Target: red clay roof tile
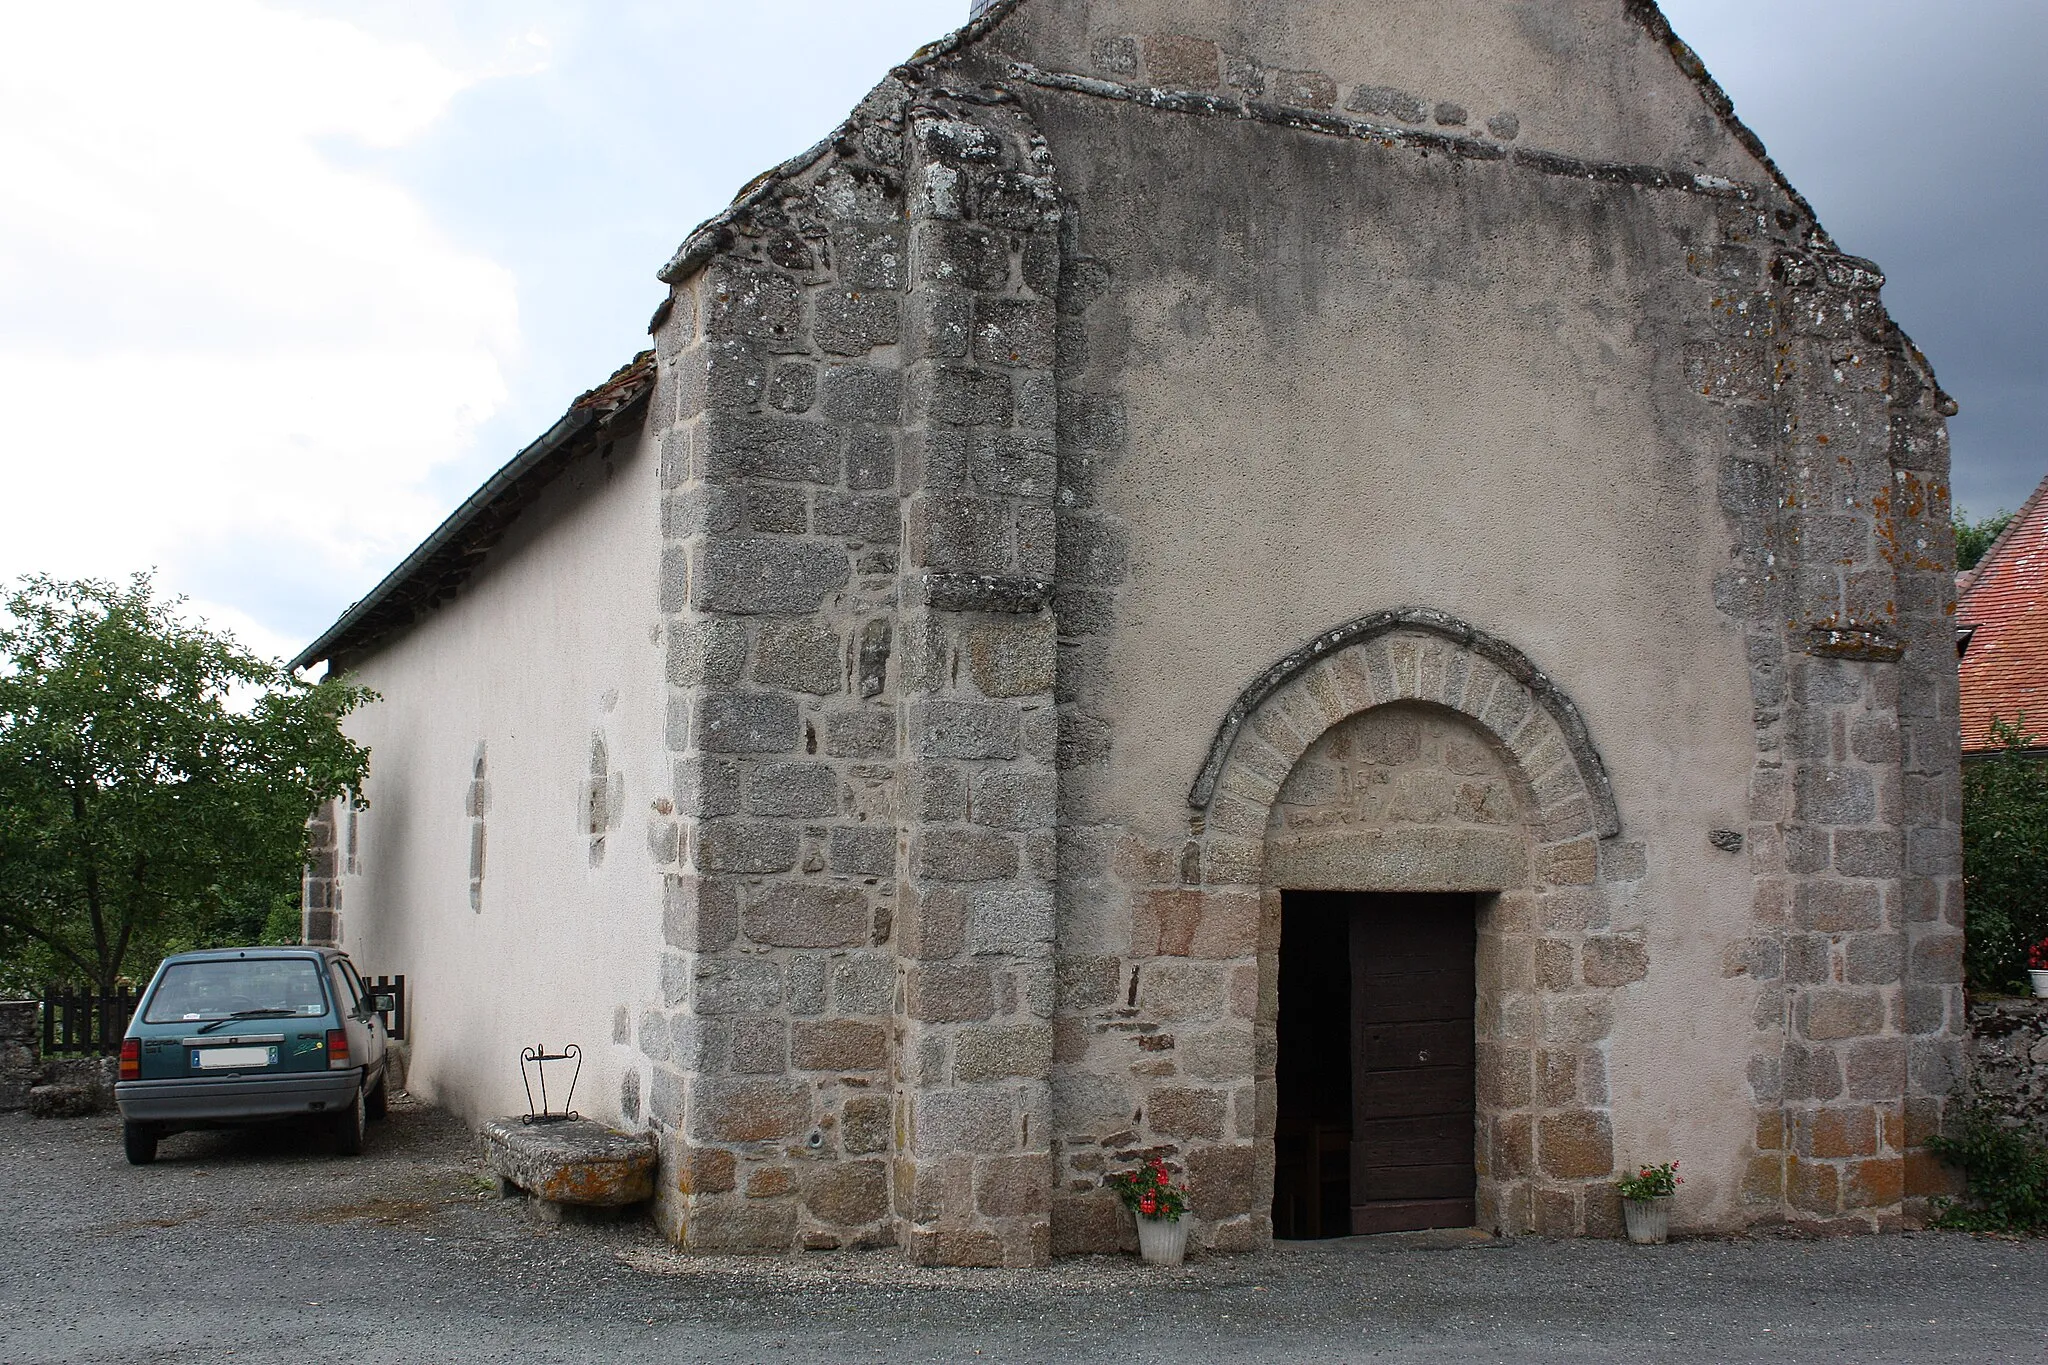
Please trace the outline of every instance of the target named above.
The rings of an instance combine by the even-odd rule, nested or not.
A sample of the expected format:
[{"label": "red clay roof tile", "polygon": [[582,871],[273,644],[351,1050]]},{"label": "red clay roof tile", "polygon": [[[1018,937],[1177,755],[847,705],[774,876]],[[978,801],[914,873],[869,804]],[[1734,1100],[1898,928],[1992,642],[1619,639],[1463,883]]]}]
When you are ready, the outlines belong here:
[{"label": "red clay roof tile", "polygon": [[1962,741],[1965,753],[1998,748],[1991,732],[1993,720],[2019,721],[2036,736],[2035,747],[2048,746],[2048,495],[2048,479],[2044,479],[1968,577],[1958,604],[1958,623],[1976,627],[1960,664]]}]

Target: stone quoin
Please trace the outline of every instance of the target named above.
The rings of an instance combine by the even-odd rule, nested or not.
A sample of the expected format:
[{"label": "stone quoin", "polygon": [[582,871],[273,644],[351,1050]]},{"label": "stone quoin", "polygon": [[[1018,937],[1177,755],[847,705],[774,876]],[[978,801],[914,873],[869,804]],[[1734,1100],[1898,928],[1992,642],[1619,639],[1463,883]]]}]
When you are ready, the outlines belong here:
[{"label": "stone quoin", "polygon": [[753,182],[666,264],[650,349],[579,401],[296,661],[354,674],[382,696],[348,723],[373,752],[369,809],[317,819],[305,932],[410,983],[413,1089],[476,1119],[524,1109],[515,1057],[535,1039],[584,1047],[578,1110],[657,1141],[656,1219],[679,1246],[726,1251],[895,1245],[919,1263],[1024,1266],[1135,1243],[1104,1174],[1157,1155],[1191,1183],[1198,1247],[1252,1251],[1283,1235],[1450,1220],[1509,1234],[1619,1236],[1618,1169],[1680,1159],[1679,1231],[1774,1223],[1871,1232],[1914,1224],[1947,1180],[1921,1149],[1964,1071],[1957,710],[1945,393],[1880,303],[1881,271],[1838,247],[1650,1],[996,0],[883,79],[823,143]]}]

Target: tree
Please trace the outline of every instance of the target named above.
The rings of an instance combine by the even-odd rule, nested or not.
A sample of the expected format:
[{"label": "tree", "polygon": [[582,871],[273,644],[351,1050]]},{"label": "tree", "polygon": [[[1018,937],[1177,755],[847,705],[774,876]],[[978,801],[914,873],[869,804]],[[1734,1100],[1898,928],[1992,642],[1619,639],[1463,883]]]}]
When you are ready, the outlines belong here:
[{"label": "tree", "polygon": [[258,940],[273,917],[283,921],[297,901],[310,815],[321,802],[339,796],[359,804],[370,755],[341,732],[340,720],[375,694],[340,681],[309,684],[241,647],[231,636],[179,618],[181,600],[157,601],[150,576],[137,574],[127,584],[28,577],[0,601],[0,962],[0,986],[23,989],[44,971],[85,978],[110,993],[131,962],[150,966],[167,951]]},{"label": "tree", "polygon": [[1993,719],[1993,733],[2003,750],[1966,763],[1963,778],[1963,863],[1967,928],[1966,971],[1972,990],[1990,992],[2018,990],[2026,980],[2027,948],[2048,933],[2048,761],[2028,754],[2034,737],[2023,731],[2024,716],[2012,722]]},{"label": "tree", "polygon": [[2002,510],[1994,515],[1971,522],[1966,513],[1959,512],[1953,519],[1957,570],[1967,570],[1976,567],[1996,539],[2014,519],[2015,513]]}]

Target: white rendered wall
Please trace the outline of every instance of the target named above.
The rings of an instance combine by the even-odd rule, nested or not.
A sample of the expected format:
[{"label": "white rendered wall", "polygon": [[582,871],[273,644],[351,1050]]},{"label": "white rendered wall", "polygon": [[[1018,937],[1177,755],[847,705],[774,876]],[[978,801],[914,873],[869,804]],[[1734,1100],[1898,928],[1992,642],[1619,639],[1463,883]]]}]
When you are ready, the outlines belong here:
[{"label": "white rendered wall", "polygon": [[[473,1120],[525,1110],[517,1053],[523,1046],[579,1044],[585,1055],[574,1108],[591,1118],[619,1122],[621,1081],[634,1053],[612,1042],[617,1011],[653,1003],[660,954],[663,877],[648,849],[649,804],[663,791],[662,643],[657,606],[659,503],[656,454],[629,428],[608,457],[582,456],[526,510],[459,595],[355,663],[355,676],[382,697],[349,720],[348,731],[371,748],[370,809],[357,817],[353,859],[342,822],[342,943],[365,974],[405,973],[409,991],[410,1091]],[[472,775],[480,744],[488,758],[483,873],[472,910]],[[601,737],[610,769],[599,821],[609,817],[601,859],[592,856],[591,803],[593,737]]]}]

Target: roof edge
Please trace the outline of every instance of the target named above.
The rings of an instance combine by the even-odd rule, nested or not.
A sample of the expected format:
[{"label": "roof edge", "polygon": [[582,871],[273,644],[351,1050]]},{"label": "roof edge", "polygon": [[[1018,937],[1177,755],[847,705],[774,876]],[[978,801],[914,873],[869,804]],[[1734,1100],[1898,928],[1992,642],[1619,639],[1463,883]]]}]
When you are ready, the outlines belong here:
[{"label": "roof edge", "polygon": [[1959,613],[1970,595],[1991,576],[1990,572],[2006,551],[2016,532],[2030,521],[2048,494],[2048,477],[2044,477],[2017,510],[2012,514],[2012,518],[1987,549],[1974,568],[1965,572],[1973,575],[1968,588],[1959,594],[1958,607]]},{"label": "roof edge", "polygon": [[491,512],[516,513],[547,479],[529,485],[530,477],[555,457],[571,454],[579,439],[614,425],[621,418],[644,407],[652,391],[652,352],[643,352],[599,386],[580,395],[548,430],[513,456],[448,516],[408,555],[287,664],[294,671],[328,660],[374,625],[379,611],[399,599],[407,586],[427,576],[441,556]]},{"label": "roof edge", "polygon": [[1831,250],[1837,249],[1810,202],[1791,182],[1770,155],[1763,141],[1736,113],[1734,103],[1693,48],[1678,36],[1656,0],[1624,0],[1624,8],[1666,51],[1680,71],[1690,78],[1729,133],[1764,166],[1774,184],[1810,221],[1815,235],[1814,245]]},{"label": "roof edge", "polygon": [[595,413],[572,410],[557,421],[547,432],[519,452],[441,522],[439,526],[362,598],[351,605],[340,618],[289,663],[294,670],[331,658],[331,651],[379,606],[393,595],[520,477],[553,452],[597,421]]},{"label": "roof edge", "polygon": [[[656,276],[661,282],[674,286],[689,278],[726,244],[729,227],[739,218],[771,199],[786,183],[821,163],[836,145],[846,139],[867,102],[865,98],[828,135],[803,152],[749,180],[729,206],[691,231]],[[919,48],[908,60],[892,68],[884,82],[916,77],[921,71],[975,43],[1002,23],[1025,0],[978,0],[968,23],[942,38]]]}]

